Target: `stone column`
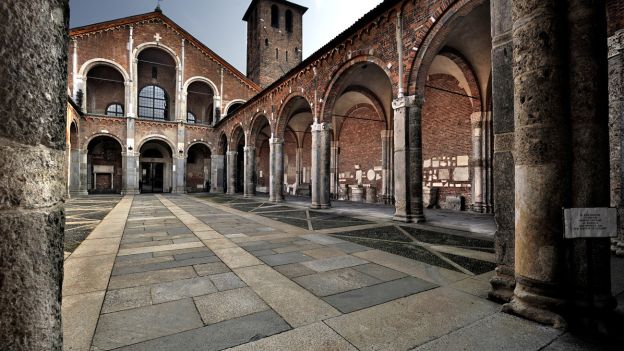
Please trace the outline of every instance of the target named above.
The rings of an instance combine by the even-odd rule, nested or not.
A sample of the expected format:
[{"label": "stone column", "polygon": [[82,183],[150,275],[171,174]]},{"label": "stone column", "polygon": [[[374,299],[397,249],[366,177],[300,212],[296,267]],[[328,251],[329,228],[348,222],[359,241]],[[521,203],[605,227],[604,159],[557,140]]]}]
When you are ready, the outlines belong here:
[{"label": "stone column", "polygon": [[497,267],[490,283],[492,288],[488,295],[490,299],[501,302],[510,302],[515,285],[514,256],[515,234],[515,202],[514,191],[515,187],[514,160],[513,152],[514,148],[514,107],[513,103],[514,89],[512,60],[513,56],[512,27],[512,0],[491,1],[491,24],[493,37],[492,60],[492,87],[494,150],[493,161],[495,217],[497,226],[495,236],[496,258]]},{"label": "stone column", "polygon": [[69,172],[70,184],[70,196],[82,195],[80,189],[81,179],[80,175],[81,165],[81,149],[70,149],[70,168]]},{"label": "stone column", "polygon": [[138,152],[135,148],[135,117],[127,117],[127,137],[126,141],[127,145],[127,151],[122,153],[123,155],[123,171],[124,177],[123,181],[122,194],[128,194],[130,195],[139,194],[138,184],[139,182],[139,163]]},{"label": "stone column", "polygon": [[302,179],[303,175],[302,176],[303,166],[302,158],[303,154],[303,149],[301,148],[297,148],[296,151],[296,168],[295,189],[299,189],[302,183]]},{"label": "stone column", "polygon": [[569,123],[566,117],[566,44],[562,34],[566,30],[558,0],[543,0],[528,6],[522,1],[513,1],[513,59],[515,138],[515,201],[516,205],[515,236],[515,270],[516,284],[512,301],[504,306],[504,310],[543,323],[561,327],[567,324],[558,311],[564,301],[562,297],[564,244],[561,212],[569,192],[569,178],[566,174],[568,145],[565,125]]},{"label": "stone column", "polygon": [[211,192],[218,193],[224,193],[224,181],[225,177],[224,173],[224,155],[212,155],[211,168],[212,175],[211,178]]},{"label": "stone column", "polygon": [[393,100],[394,118],[394,158],[395,214],[393,219],[396,221],[421,223],[425,221],[423,206],[422,169],[423,171],[421,118],[423,98],[419,96],[409,96]]},{"label": "stone column", "polygon": [[186,181],[185,177],[186,167],[186,159],[185,154],[179,154],[174,158],[173,175],[173,190],[172,188],[173,193],[183,194],[186,193]]},{"label": "stone column", "polygon": [[391,204],[393,195],[391,187],[392,181],[392,172],[391,161],[392,157],[393,135],[393,130],[382,130],[381,133],[382,157],[382,185],[381,194],[384,204]]},{"label": "stone column", "polygon": [[236,174],[237,154],[239,154],[235,151],[228,151],[227,154],[227,193],[231,195],[236,194]]},{"label": "stone column", "polygon": [[331,156],[330,152],[331,134],[331,125],[328,123],[314,123],[312,126],[312,189],[312,208],[319,209],[331,208],[330,193],[330,186],[329,182],[330,176],[330,162]]},{"label": "stone column", "polygon": [[611,206],[616,208],[618,212],[618,237],[612,241],[612,252],[619,256],[624,256],[624,196],[622,192],[624,188],[624,132],[623,134],[624,123],[624,29],[617,32],[613,36],[608,39],[609,53],[608,52],[609,75],[609,91],[610,107],[609,118],[610,162]]},{"label": "stone column", "polygon": [[3,100],[11,102],[0,104],[0,113],[3,119],[0,125],[0,188],[1,199],[0,204],[0,350],[62,350],[61,305],[61,287],[63,276],[64,198],[66,194],[66,154],[67,70],[69,6],[66,0],[34,0],[30,1],[4,0],[0,5],[0,46],[9,54],[2,57],[0,67],[0,86],[9,88],[3,89]]},{"label": "stone column", "polygon": [[330,165],[330,193],[333,194],[335,199],[337,198],[339,191],[339,164],[340,142],[338,141],[333,141],[331,146]]},{"label": "stone column", "polygon": [[78,195],[88,195],[88,145],[85,145],[85,149],[78,150],[79,154],[79,161],[80,165],[79,174],[79,186]]},{"label": "stone column", "polygon": [[244,149],[244,197],[251,197],[255,196],[255,159],[255,147],[251,146],[245,146]]},{"label": "stone column", "polygon": [[284,176],[283,147],[284,140],[276,138],[272,138],[269,140],[270,146],[270,172],[269,193],[271,202],[281,202],[284,200],[283,187]]},{"label": "stone column", "polygon": [[[584,208],[608,207],[610,203],[609,170],[609,131],[608,68],[606,38],[606,8],[584,0],[568,0],[568,35],[569,55],[568,59],[569,71],[569,106],[571,126],[572,154],[571,187],[568,196],[571,200],[570,208]],[[600,328],[600,320],[617,305],[611,291],[610,238],[586,239],[566,240],[567,257],[565,271],[567,275],[566,283],[573,308],[566,316],[575,323],[581,321],[583,328]]]}]

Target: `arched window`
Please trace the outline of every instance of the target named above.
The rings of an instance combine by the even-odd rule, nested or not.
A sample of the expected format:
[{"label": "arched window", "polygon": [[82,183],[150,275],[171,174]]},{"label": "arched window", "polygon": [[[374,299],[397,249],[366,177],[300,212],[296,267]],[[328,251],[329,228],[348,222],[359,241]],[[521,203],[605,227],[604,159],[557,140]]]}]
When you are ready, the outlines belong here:
[{"label": "arched window", "polygon": [[187,123],[191,124],[195,124],[196,122],[196,118],[194,114],[190,111],[188,111],[187,114]]},{"label": "arched window", "polygon": [[106,109],[106,115],[108,116],[123,117],[124,115],[123,106],[120,104],[116,103],[112,103],[111,105],[110,103]]},{"label": "arched window", "polygon": [[287,10],[285,14],[285,27],[287,32],[292,33],[293,31],[293,15],[291,10]]},{"label": "arched window", "polygon": [[275,28],[279,28],[279,10],[277,6],[276,5],[272,5],[274,6],[271,6],[271,26]]},{"label": "arched window", "polygon": [[141,90],[139,94],[139,117],[144,118],[163,120],[167,119],[168,115],[168,98],[166,92],[160,87],[153,85],[148,85]]}]

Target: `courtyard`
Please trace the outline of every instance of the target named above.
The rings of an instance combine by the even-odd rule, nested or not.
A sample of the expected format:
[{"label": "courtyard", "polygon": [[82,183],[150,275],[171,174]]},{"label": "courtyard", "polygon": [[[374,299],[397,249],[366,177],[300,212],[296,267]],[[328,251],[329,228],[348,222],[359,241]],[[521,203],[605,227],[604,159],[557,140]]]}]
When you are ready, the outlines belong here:
[{"label": "courtyard", "polygon": [[[608,342],[597,343],[501,312],[501,305],[488,300],[489,283],[495,266],[492,216],[438,211],[427,212],[432,221],[426,225],[398,225],[390,219],[384,206],[366,206],[337,202],[332,210],[310,210],[293,198],[285,203],[268,203],[267,198],[201,194],[196,196],[179,195],[95,196],[71,199],[68,212],[93,211],[92,202],[117,202],[115,206],[66,260],[63,293],[64,349],[69,350],[283,350],[443,350],[461,348],[467,350],[610,350]],[[613,258],[613,275],[622,277],[624,259]],[[623,300],[624,283],[614,278],[613,294]]]}]

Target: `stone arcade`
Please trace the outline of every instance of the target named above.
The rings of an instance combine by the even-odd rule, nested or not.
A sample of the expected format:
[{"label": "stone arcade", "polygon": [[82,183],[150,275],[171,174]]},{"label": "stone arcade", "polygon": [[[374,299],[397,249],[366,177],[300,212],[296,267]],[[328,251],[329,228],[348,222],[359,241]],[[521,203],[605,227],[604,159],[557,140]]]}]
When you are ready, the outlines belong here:
[{"label": "stone arcade", "polygon": [[13,344],[0,344],[0,349],[61,349],[60,313],[62,266],[63,201],[66,196],[105,193],[120,194],[214,192],[251,196],[268,191],[271,202],[283,202],[285,193],[309,197],[310,207],[327,210],[336,199],[388,203],[394,205],[396,222],[426,222],[423,208],[435,193],[441,206],[452,207],[465,200],[468,210],[495,214],[497,226],[496,241],[497,268],[489,298],[505,303],[504,311],[557,327],[580,324],[608,330],[607,316],[616,306],[611,291],[610,250],[622,251],[624,232],[620,227],[620,239],[563,239],[562,208],[617,206],[622,227],[622,198],[622,30],[624,18],[622,1],[540,0],[386,0],[307,59],[302,60],[302,21],[306,8],[285,0],[253,0],[244,18],[248,27],[248,68],[245,76],[159,11],[67,30],[68,2],[63,0],[5,1],[0,6],[0,46],[6,54],[0,66],[0,82],[5,96],[0,127],[0,234],[0,342],[13,339]]}]

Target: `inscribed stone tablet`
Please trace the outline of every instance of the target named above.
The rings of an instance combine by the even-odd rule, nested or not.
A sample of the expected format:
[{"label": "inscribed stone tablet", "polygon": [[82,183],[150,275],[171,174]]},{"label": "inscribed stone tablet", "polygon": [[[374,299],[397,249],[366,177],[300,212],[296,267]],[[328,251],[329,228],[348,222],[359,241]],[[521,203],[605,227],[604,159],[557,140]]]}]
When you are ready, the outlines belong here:
[{"label": "inscribed stone tablet", "polygon": [[575,208],[571,209],[565,209],[564,213],[565,225],[565,238],[569,239],[580,238],[608,238],[617,236],[617,214],[616,209],[610,208]]}]

